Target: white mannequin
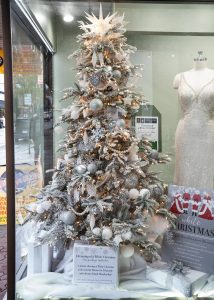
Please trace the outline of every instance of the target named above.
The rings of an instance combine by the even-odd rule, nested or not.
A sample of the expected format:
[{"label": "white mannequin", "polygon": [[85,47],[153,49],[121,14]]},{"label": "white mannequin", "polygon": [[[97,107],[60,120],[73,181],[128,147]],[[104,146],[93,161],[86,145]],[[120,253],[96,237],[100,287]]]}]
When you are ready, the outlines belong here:
[{"label": "white mannequin", "polygon": [[193,69],[176,75],[173,83],[173,87],[178,90],[179,100],[183,115],[178,124],[175,137],[175,169],[174,184],[191,187],[209,189],[213,189],[214,185],[214,70],[207,68],[206,58],[201,58],[199,53],[199,58],[194,61]]}]

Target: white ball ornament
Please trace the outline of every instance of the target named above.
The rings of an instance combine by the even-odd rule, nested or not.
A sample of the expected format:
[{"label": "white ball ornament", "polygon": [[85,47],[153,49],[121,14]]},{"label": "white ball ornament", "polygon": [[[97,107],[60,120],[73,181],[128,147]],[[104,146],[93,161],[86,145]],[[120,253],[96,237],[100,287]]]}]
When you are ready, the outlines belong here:
[{"label": "white ball ornament", "polygon": [[95,227],[92,231],[94,235],[99,236],[101,235],[101,229],[99,227]]},{"label": "white ball ornament", "polygon": [[129,198],[132,199],[137,199],[139,197],[140,193],[138,190],[133,188],[134,189],[130,189],[129,192]]},{"label": "white ball ornament", "polygon": [[60,220],[67,225],[71,225],[74,224],[75,220],[76,220],[76,216],[73,212],[69,211],[65,211],[61,213],[59,217]]},{"label": "white ball ornament", "polygon": [[118,121],[117,119],[116,126],[120,128],[125,128],[125,120],[121,119],[119,119]]},{"label": "white ball ornament", "polygon": [[140,192],[140,197],[142,197],[144,199],[149,199],[150,195],[150,191],[147,189],[141,189]]},{"label": "white ball ornament", "polygon": [[100,99],[96,98],[92,100],[91,101],[89,105],[90,109],[93,111],[98,111],[102,109],[103,107],[103,103]]},{"label": "white ball ornament", "polygon": [[39,204],[38,206],[37,204],[36,211],[39,215],[40,214],[44,213],[45,210],[42,205],[43,204]]},{"label": "white ball ornament", "polygon": [[95,174],[97,170],[97,165],[93,163],[91,163],[87,166],[87,170],[91,173],[89,174]]},{"label": "white ball ornament", "polygon": [[113,234],[111,228],[106,226],[106,227],[103,228],[102,235],[102,239],[107,240],[111,239],[111,238]]},{"label": "white ball ornament", "polygon": [[129,257],[133,256],[134,252],[134,247],[131,245],[123,245],[125,246],[121,246],[121,251],[120,251],[122,256],[125,258],[131,258]]},{"label": "white ball ornament", "polygon": [[79,165],[75,167],[76,172],[81,175],[82,174],[83,174],[87,171],[87,167],[84,165]]}]

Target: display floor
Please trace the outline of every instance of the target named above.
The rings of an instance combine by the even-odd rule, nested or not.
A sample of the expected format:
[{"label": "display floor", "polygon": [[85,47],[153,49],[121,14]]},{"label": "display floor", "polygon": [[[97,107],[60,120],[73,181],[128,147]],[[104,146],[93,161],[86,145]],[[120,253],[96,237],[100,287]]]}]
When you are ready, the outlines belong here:
[{"label": "display floor", "polygon": [[[22,280],[17,283],[17,292],[19,300],[28,300],[51,299],[57,300],[58,299],[83,299],[87,298],[100,299],[139,299],[143,300],[172,299],[187,299],[187,298],[177,292],[170,291],[159,287],[156,283],[148,280],[126,280],[122,281],[117,289],[110,289],[105,286],[79,285],[72,285],[70,281],[62,274],[51,272],[53,273],[46,273],[34,274]],[[203,288],[198,295],[188,299],[206,299],[207,298],[214,299],[214,276],[210,276],[207,283]]]}]

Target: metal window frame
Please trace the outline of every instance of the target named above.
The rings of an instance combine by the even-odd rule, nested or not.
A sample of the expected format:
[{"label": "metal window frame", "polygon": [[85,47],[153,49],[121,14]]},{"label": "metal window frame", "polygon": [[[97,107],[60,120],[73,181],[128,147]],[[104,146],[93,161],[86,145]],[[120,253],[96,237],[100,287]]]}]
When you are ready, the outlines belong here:
[{"label": "metal window frame", "polygon": [[[15,204],[15,169],[14,146],[14,129],[13,106],[14,108],[13,99],[13,85],[12,62],[12,51],[11,28],[11,16],[18,20],[20,25],[32,41],[36,41],[37,45],[39,45],[44,55],[44,72],[43,76],[44,80],[44,98],[46,97],[45,82],[52,90],[52,57],[55,50],[40,26],[26,6],[26,10],[22,9],[18,4],[19,0],[1,0],[2,15],[3,45],[5,55],[4,62],[4,75],[5,97],[6,135],[6,161],[7,183],[7,261],[7,299],[10,300],[16,299],[16,230],[15,211],[16,213]],[[44,138],[44,149],[49,159],[48,166],[51,169],[53,165],[53,145],[53,134],[49,135],[49,143],[51,140],[52,146],[51,148],[46,142]],[[47,182],[48,178],[45,178],[45,182]]]},{"label": "metal window frame", "polygon": [[[3,40],[3,44],[5,56],[4,61],[4,73],[5,97],[6,133],[6,159],[7,181],[7,214],[8,218],[7,227],[7,247],[8,251],[7,258],[7,300],[15,300],[16,296],[16,270],[15,266],[16,262],[15,239],[16,239],[15,232],[15,174],[14,147],[14,130],[13,107],[13,89],[12,62],[11,31],[11,9],[21,18],[24,27],[28,29],[32,37],[37,39],[41,43],[46,55],[46,62],[49,66],[49,72],[52,67],[52,61],[51,61],[54,51],[51,44],[48,40],[42,29],[36,21],[37,28],[36,31],[32,23],[28,22],[32,16],[29,10],[29,20],[14,0],[1,0],[2,14]],[[161,1],[155,0],[151,1],[137,0],[117,0],[113,1],[109,0],[102,0],[102,2],[131,3],[141,3],[166,4],[214,4],[214,0],[191,1]],[[52,85],[52,78],[48,76],[49,85]],[[85,0],[75,0],[72,2],[86,2]],[[100,2],[100,0],[89,1],[88,2]],[[42,35],[40,37],[37,33],[41,31]],[[47,47],[47,40],[48,44],[51,47]],[[47,149],[47,144],[44,148]],[[34,17],[32,21],[35,21]],[[51,0],[56,1],[58,0]]]}]

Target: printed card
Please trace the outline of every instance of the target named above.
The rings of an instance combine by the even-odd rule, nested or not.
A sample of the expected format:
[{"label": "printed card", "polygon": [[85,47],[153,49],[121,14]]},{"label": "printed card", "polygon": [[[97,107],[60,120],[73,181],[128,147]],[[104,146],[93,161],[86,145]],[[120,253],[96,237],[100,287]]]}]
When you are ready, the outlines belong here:
[{"label": "printed card", "polygon": [[87,245],[76,243],[74,244],[73,257],[74,266],[73,279],[74,284],[84,283],[97,284],[103,284],[108,285],[115,288],[118,284],[118,250],[114,248],[110,247],[101,246]]},{"label": "printed card", "polygon": [[167,232],[164,237],[162,251],[162,256],[163,260],[168,261],[175,259],[181,261],[186,265],[193,269],[210,274],[214,274],[214,192],[192,188],[188,188],[181,186],[173,185],[169,187],[168,204],[169,210],[177,215],[176,229]]}]

